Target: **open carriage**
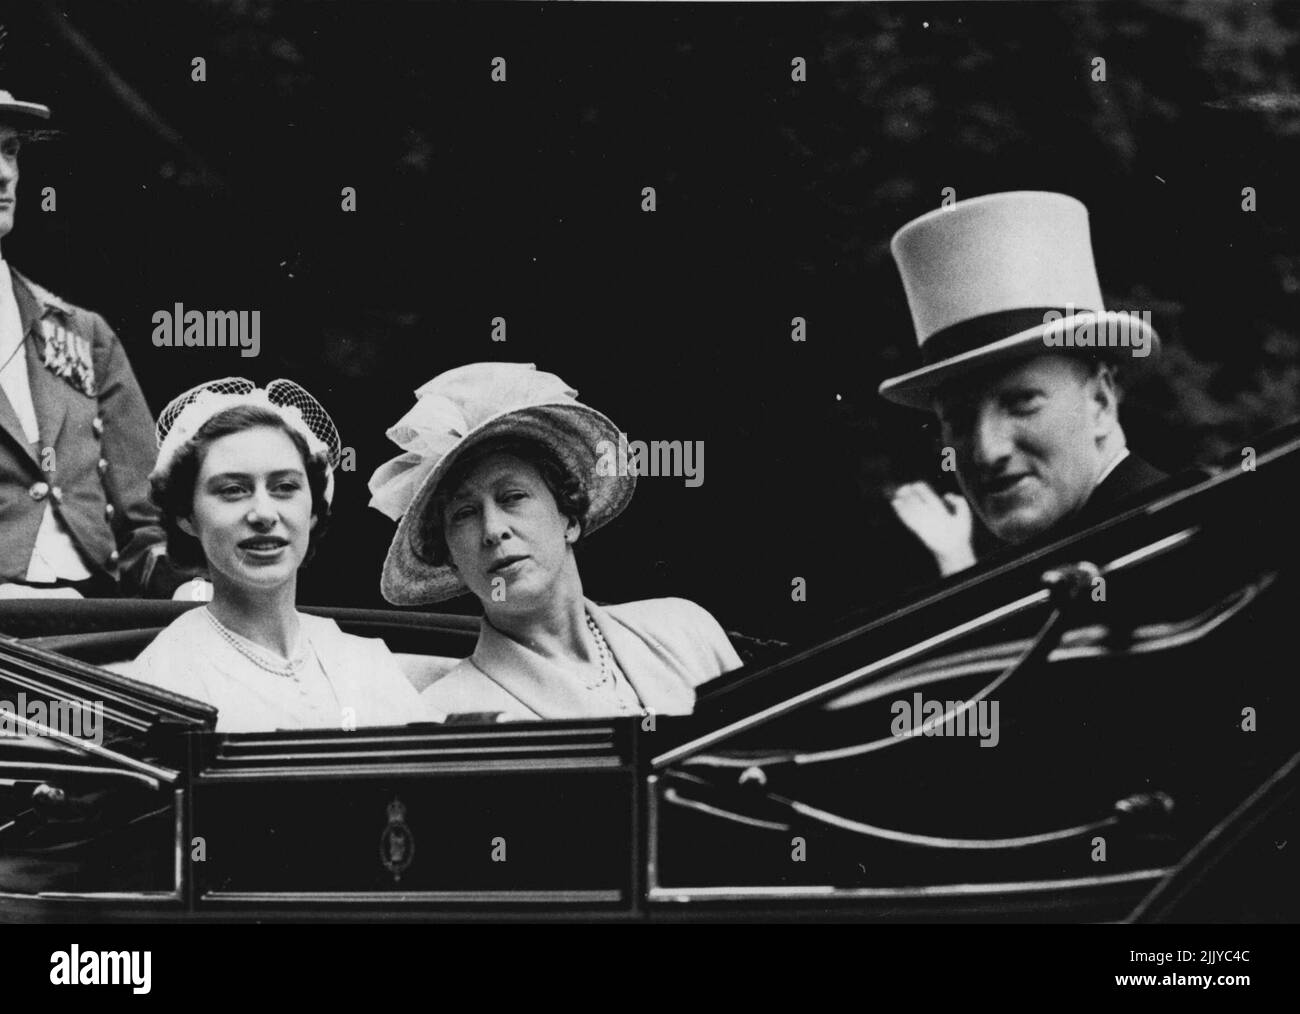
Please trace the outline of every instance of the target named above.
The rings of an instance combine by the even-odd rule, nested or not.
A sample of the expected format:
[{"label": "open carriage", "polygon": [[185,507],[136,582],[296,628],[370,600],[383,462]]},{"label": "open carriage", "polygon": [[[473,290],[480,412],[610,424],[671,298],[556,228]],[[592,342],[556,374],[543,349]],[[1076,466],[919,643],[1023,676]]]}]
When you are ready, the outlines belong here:
[{"label": "open carriage", "polygon": [[[0,700],[25,703],[22,733],[0,736],[0,920],[565,918],[620,919],[1107,920],[1292,921],[1299,919],[1300,684],[1290,633],[1300,595],[1300,543],[1291,496],[1300,483],[1300,428],[1289,427],[1253,447],[1254,469],[1234,467],[1159,491],[1149,502],[1074,537],[949,580],[883,613],[848,618],[813,642],[753,656],[744,668],[703,686],[692,717],[497,724],[465,720],[392,729],[216,735],[212,708],[132,681],[117,671],[184,605],[140,601],[0,603]],[[319,610],[353,633],[384,637],[419,683],[473,649],[476,624],[466,618],[400,611]],[[54,729],[58,702],[102,705],[102,735],[95,743]]]}]

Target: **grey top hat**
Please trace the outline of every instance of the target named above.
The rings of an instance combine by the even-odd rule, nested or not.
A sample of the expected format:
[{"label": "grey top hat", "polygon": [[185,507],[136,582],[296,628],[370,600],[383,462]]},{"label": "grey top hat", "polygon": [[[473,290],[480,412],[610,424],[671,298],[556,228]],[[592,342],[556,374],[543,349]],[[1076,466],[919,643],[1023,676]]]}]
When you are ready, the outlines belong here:
[{"label": "grey top hat", "polygon": [[[1150,356],[1160,342],[1145,315],[1105,310],[1091,245],[1087,208],[1075,198],[1059,193],[1025,191],[986,195],[934,210],[908,223],[895,234],[890,246],[903,280],[923,363],[919,369],[883,381],[878,392],[885,398],[910,407],[929,408],[936,390],[956,377],[995,362],[1041,354],[1068,347],[1118,359]],[[1100,333],[1117,343],[1104,345],[1096,339]]]}]

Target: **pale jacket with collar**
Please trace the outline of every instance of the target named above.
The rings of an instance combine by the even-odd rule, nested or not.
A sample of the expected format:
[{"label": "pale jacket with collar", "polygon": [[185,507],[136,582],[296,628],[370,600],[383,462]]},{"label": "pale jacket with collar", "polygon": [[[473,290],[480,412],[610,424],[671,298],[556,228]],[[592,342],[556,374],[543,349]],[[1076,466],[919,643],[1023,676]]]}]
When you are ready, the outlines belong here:
[{"label": "pale jacket with collar", "polygon": [[[601,607],[587,599],[585,604],[618,664],[650,714],[685,715],[693,710],[696,686],[743,664],[721,627],[707,610],[683,598],[662,598]],[[428,687],[422,695],[432,710],[446,714],[499,713],[499,721],[612,717],[607,704],[586,691],[566,669],[503,634],[483,619],[475,653]]]},{"label": "pale jacket with collar", "polygon": [[442,720],[446,716],[429,711],[382,640],[345,634],[332,619],[299,613],[301,627],[320,661],[333,696],[321,695],[309,703],[296,697],[290,680],[258,668],[219,634],[200,606],[181,614],[153,640],[129,668],[128,675],[143,682],[208,703],[218,709],[217,732],[258,732],[289,729],[391,726]]}]

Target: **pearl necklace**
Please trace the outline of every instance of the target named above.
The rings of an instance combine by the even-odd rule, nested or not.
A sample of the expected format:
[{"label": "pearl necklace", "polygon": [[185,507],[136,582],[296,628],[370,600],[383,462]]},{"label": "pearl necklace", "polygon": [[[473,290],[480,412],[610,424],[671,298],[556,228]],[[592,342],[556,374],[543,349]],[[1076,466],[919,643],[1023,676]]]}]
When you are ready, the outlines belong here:
[{"label": "pearl necklace", "polygon": [[231,646],[260,669],[282,678],[297,680],[309,657],[309,647],[300,630],[298,649],[289,659],[282,660],[276,655],[226,627],[210,610],[204,607],[203,611],[217,631]]},{"label": "pearl necklace", "polygon": [[[584,680],[587,689],[593,691],[603,691],[608,687],[615,697],[620,713],[629,713],[633,710],[619,691],[618,678],[621,672],[617,667],[606,641],[590,613],[586,613],[586,624],[596,644],[599,659],[600,675],[598,681],[593,684]],[[647,713],[640,703],[638,694],[638,709],[643,715]]]},{"label": "pearl necklace", "polygon": [[584,680],[587,689],[594,691],[602,690],[608,685],[614,682],[612,656],[607,644],[599,628],[590,614],[586,612],[585,617],[588,629],[592,635],[596,645],[599,662],[599,679],[594,683]]}]

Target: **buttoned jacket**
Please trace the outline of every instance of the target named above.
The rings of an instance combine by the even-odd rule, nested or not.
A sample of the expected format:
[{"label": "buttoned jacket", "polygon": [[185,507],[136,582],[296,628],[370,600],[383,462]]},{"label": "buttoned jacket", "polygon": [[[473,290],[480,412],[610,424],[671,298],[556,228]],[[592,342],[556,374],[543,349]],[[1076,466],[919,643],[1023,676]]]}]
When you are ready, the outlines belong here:
[{"label": "buttoned jacket", "polygon": [[165,562],[165,536],[148,495],[148,475],[157,459],[152,417],[119,339],[100,315],[69,304],[11,269],[13,288],[23,332],[23,349],[40,439],[29,444],[14,407],[0,389],[0,577],[0,581],[21,580],[26,574],[43,513],[48,503],[65,527],[90,571],[118,583],[125,594],[168,595],[184,578]]},{"label": "buttoned jacket", "polygon": [[[653,714],[680,715],[692,713],[696,686],[741,666],[741,661],[717,620],[700,605],[681,598],[666,598],[600,606],[587,599],[586,608],[645,709]],[[609,701],[584,692],[579,680],[557,664],[503,634],[483,618],[475,652],[422,692],[426,705],[441,714],[493,713],[502,721],[604,717],[611,716]]]}]

